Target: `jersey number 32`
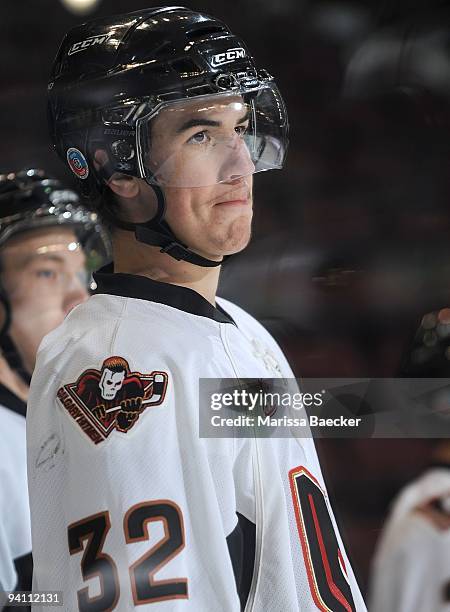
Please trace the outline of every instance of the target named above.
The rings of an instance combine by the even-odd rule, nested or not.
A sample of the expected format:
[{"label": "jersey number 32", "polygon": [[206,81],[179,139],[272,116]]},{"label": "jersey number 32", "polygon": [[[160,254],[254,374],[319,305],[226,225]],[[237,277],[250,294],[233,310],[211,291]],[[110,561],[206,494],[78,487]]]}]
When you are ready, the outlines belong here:
[{"label": "jersey number 32", "polygon": [[[179,508],[174,502],[166,500],[156,500],[138,504],[130,508],[125,515],[123,525],[126,544],[148,540],[147,523],[157,521],[162,523],[165,535],[147,552],[131,565],[129,571],[134,604],[138,605],[171,599],[188,598],[187,578],[178,578],[156,581],[154,575],[185,547],[183,516]],[[105,539],[111,526],[109,511],[104,511],[72,524],[68,528],[69,551],[71,555],[84,551],[81,561],[81,571],[84,580],[98,577],[102,589],[99,595],[89,596],[89,586],[81,589],[77,592],[79,612],[103,612],[114,610],[119,600],[120,590],[117,567],[112,558],[102,551]]]}]

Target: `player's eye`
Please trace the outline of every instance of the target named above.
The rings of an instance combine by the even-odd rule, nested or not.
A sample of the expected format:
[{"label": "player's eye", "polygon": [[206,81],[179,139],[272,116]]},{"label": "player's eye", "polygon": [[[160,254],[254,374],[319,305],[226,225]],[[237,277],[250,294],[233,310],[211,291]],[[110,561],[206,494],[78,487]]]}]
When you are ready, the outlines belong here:
[{"label": "player's eye", "polygon": [[36,277],[51,280],[55,280],[57,277],[57,273],[55,270],[49,269],[40,269],[36,271]]},{"label": "player's eye", "polygon": [[206,130],[205,130],[198,132],[189,138],[187,142],[189,144],[204,144],[209,143],[211,139]]}]

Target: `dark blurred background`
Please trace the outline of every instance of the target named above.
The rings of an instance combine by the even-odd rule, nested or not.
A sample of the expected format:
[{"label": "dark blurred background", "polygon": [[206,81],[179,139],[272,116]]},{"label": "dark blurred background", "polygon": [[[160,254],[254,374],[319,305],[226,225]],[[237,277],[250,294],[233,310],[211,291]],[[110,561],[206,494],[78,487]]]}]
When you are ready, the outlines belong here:
[{"label": "dark blurred background", "polygon": [[[412,342],[425,314],[450,306],[449,113],[450,85],[450,2],[417,1],[374,1],[242,0],[233,3],[222,0],[187,1],[182,4],[220,17],[246,40],[258,63],[274,74],[288,106],[291,128],[288,160],[285,170],[258,175],[255,180],[256,217],[253,242],[245,252],[233,258],[223,272],[221,294],[248,309],[268,327],[285,350],[297,375],[305,377],[392,377],[410,372],[423,377],[438,372],[447,377],[449,321],[440,326],[437,316],[426,319],[419,338]],[[25,3],[2,0],[0,29],[2,56],[0,171],[39,166],[58,177],[73,181],[51,148],[46,127],[46,83],[49,69],[65,30],[92,17],[137,10],[150,5],[141,0],[54,0],[41,0]],[[318,447],[349,553],[364,590],[374,546],[393,495],[410,479],[417,475],[429,461],[431,440],[344,440],[318,440]]]}]

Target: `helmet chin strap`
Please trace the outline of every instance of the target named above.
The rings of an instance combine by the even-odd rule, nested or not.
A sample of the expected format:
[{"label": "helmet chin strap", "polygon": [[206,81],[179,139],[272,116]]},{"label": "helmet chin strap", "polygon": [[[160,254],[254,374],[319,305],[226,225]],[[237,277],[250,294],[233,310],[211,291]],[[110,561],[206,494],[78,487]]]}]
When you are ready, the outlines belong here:
[{"label": "helmet chin strap", "polygon": [[219,261],[210,260],[195,253],[179,241],[167,223],[164,219],[166,208],[166,203],[164,193],[161,187],[153,183],[149,183],[156,195],[158,208],[156,216],[152,220],[134,225],[134,232],[137,240],[148,245],[161,247],[160,252],[167,254],[179,261],[183,260],[198,266],[205,267],[216,267],[221,265],[225,258]]},{"label": "helmet chin strap", "polygon": [[[205,267],[216,267],[221,265],[229,256],[225,256],[219,261],[210,260],[197,254],[189,249],[186,245],[180,242],[164,219],[166,208],[166,201],[164,193],[160,185],[154,183],[147,180],[147,182],[153,190],[157,199],[157,213],[151,220],[141,223],[132,223],[120,220],[105,206],[102,211],[103,216],[115,226],[128,231],[133,231],[137,240],[142,243],[152,246],[157,246],[161,247],[160,252],[166,253],[178,261],[183,260],[198,266]],[[107,181],[112,175],[116,171],[112,163],[108,162],[103,165],[99,171],[100,177]]]}]

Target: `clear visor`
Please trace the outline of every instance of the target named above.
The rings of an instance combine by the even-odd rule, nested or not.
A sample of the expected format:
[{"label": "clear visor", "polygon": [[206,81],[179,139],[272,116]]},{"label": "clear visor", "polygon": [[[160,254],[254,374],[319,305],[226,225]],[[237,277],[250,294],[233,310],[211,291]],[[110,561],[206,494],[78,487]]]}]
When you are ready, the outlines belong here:
[{"label": "clear visor", "polygon": [[137,122],[137,132],[140,168],[143,176],[149,181],[164,186],[183,188],[204,187],[227,182],[251,175],[257,172],[281,168],[286,154],[288,125],[284,104],[278,89],[273,83],[255,90],[209,95],[162,104],[153,112]]}]

